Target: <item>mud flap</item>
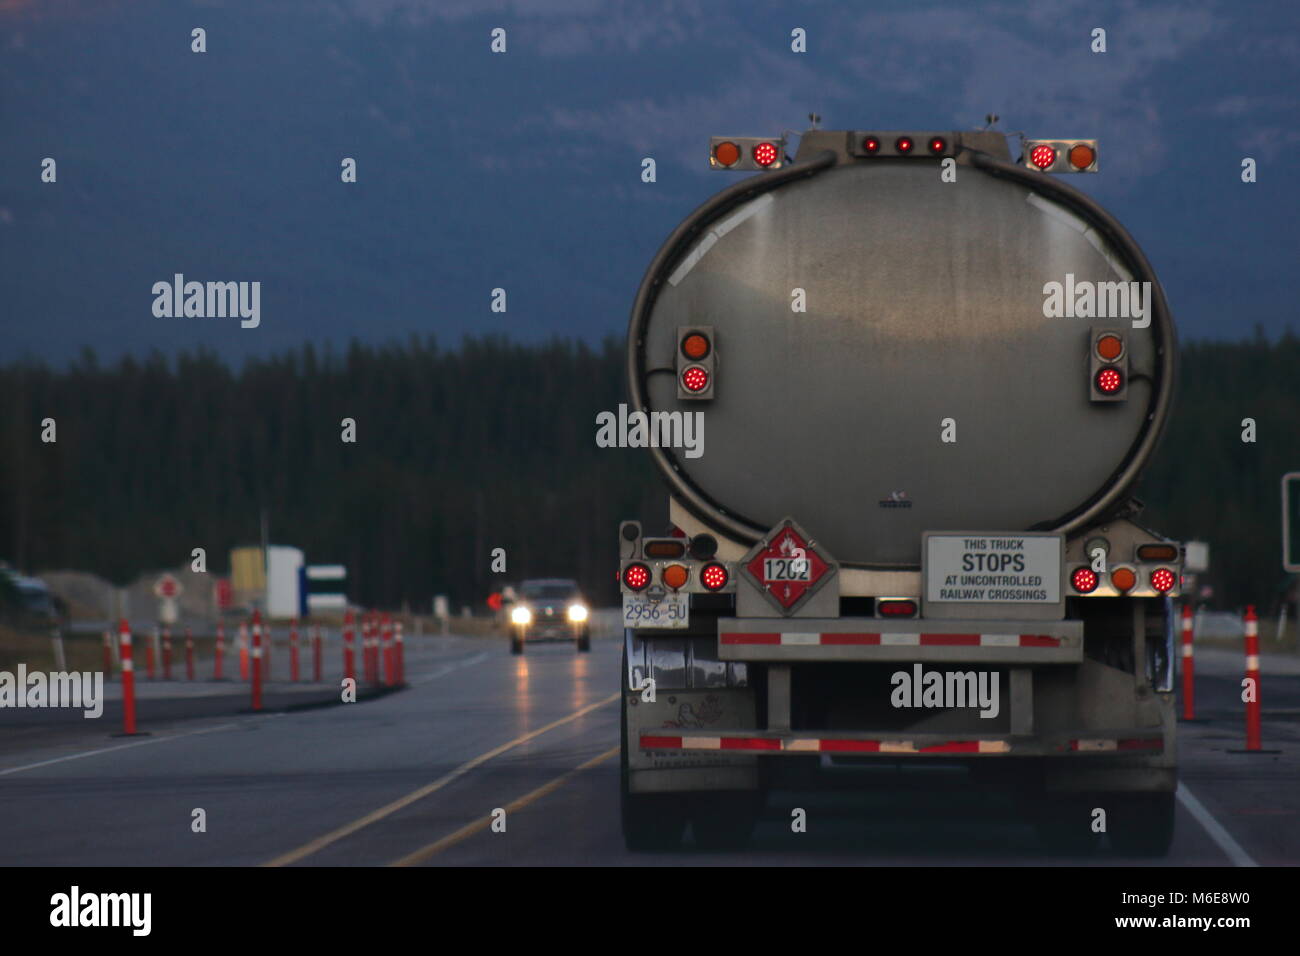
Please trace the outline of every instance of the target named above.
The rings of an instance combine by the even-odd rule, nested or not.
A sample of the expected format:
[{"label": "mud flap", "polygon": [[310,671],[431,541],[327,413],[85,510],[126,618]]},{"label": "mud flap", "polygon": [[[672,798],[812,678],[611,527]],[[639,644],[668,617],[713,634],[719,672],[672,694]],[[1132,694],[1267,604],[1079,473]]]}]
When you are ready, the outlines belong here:
[{"label": "mud flap", "polygon": [[660,692],[654,702],[644,701],[639,693],[626,692],[624,703],[628,719],[629,743],[629,789],[633,792],[664,792],[756,789],[758,785],[757,756],[706,752],[685,753],[677,750],[641,749],[641,736],[714,736],[734,728],[754,727],[757,719],[754,692],[747,688],[715,688],[695,690],[676,690]]}]

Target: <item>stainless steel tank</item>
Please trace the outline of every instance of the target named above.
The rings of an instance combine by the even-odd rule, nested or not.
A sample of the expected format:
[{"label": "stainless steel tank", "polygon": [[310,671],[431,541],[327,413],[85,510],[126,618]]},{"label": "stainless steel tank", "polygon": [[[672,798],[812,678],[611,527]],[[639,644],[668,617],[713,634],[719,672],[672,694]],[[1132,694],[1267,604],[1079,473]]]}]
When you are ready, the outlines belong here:
[{"label": "stainless steel tank", "polygon": [[[1118,223],[1086,197],[1056,179],[1016,167],[989,153],[963,151],[955,182],[943,182],[937,160],[859,160],[833,148],[835,134],[819,133],[832,148],[812,155],[804,148],[795,166],[747,179],[695,211],[664,245],[641,285],[628,338],[632,405],[647,411],[704,412],[704,453],[697,459],[667,448],[651,451],[675,494],[699,519],[745,542],[791,514],[841,561],[854,567],[915,568],[923,530],[1038,530],[1076,528],[1119,506],[1153,449],[1167,412],[1173,380],[1173,332],[1163,294],[1143,255]],[[1128,318],[1045,318],[1045,283],[1067,281],[1083,282],[1150,281],[1149,327],[1136,329]],[[674,369],[679,326],[713,325],[716,368],[712,401],[678,400]],[[1129,372],[1127,399],[1120,402],[1091,402],[1090,349],[1098,328],[1120,329],[1126,338]],[[807,312],[791,310],[795,289],[805,290]],[[953,419],[956,442],[942,441],[944,420]]]}]

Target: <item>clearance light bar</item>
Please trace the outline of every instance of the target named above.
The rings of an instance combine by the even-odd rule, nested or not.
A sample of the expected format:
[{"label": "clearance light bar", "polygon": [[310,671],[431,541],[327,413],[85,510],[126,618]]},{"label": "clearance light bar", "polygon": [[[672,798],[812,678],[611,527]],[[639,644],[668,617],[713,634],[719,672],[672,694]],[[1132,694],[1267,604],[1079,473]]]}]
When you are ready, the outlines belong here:
[{"label": "clearance light bar", "polygon": [[717,136],[711,138],[709,159],[711,168],[725,170],[762,171],[783,168],[786,156],[786,141],[784,137],[727,137]]},{"label": "clearance light bar", "polygon": [[955,135],[946,132],[908,131],[857,131],[849,133],[848,150],[850,155],[869,158],[931,158],[955,156]]},{"label": "clearance light bar", "polygon": [[1025,167],[1042,172],[1061,173],[1098,173],[1098,145],[1096,140],[1024,140],[1022,162]]}]

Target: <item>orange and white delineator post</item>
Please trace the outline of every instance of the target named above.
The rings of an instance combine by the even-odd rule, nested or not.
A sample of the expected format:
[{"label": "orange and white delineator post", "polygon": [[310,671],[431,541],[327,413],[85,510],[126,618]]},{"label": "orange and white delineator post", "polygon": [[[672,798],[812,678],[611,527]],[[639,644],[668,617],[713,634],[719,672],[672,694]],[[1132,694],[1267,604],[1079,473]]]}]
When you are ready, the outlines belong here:
[{"label": "orange and white delineator post", "polygon": [[136,732],[135,683],[134,665],[131,633],[126,618],[121,618],[119,624],[119,636],[123,698],[124,734],[133,736]]},{"label": "orange and white delineator post", "polygon": [[215,651],[214,658],[214,679],[219,680],[223,679],[224,633],[224,628],[222,623],[218,622],[216,629]]},{"label": "orange and white delineator post", "polygon": [[1244,619],[1246,666],[1246,677],[1253,686],[1252,700],[1246,703],[1246,751],[1255,751],[1262,750],[1260,668],[1260,661],[1258,639],[1258,621],[1254,605],[1248,605],[1245,612]]},{"label": "orange and white delineator post", "polygon": [[343,662],[344,678],[355,681],[354,618],[352,610],[348,610],[345,614],[343,633]]},{"label": "orange and white delineator post", "polygon": [[146,672],[149,680],[155,679],[155,646],[158,641],[158,632],[156,626],[151,636],[145,636],[146,643],[145,647],[146,651]]},{"label": "orange and white delineator post", "polygon": [[240,663],[240,679],[246,681],[250,679],[250,658],[249,653],[250,649],[248,627],[247,622],[241,622],[238,638]]},{"label": "orange and white delineator post", "polygon": [[256,711],[262,708],[262,634],[260,610],[255,609],[252,626],[252,647],[251,651],[252,681],[252,709]]},{"label": "orange and white delineator post", "polygon": [[1184,603],[1182,610],[1182,658],[1183,720],[1194,720],[1194,651],[1193,647],[1194,631],[1194,622],[1193,613],[1190,603]]}]

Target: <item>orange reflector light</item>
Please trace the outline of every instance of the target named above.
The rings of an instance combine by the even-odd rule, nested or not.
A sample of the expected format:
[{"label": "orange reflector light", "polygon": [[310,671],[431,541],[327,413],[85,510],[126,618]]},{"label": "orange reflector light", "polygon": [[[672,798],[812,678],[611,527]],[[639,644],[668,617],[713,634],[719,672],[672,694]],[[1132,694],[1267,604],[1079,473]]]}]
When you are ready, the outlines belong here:
[{"label": "orange reflector light", "polygon": [[1143,561],[1176,561],[1178,557],[1178,549],[1176,545],[1166,544],[1148,544],[1137,547],[1137,557]]},{"label": "orange reflector light", "polygon": [[685,585],[689,575],[687,567],[677,564],[673,564],[664,568],[661,575],[661,579],[666,586],[675,590],[680,588]]},{"label": "orange reflector light", "polygon": [[728,141],[724,141],[716,146],[714,150],[714,157],[717,162],[724,166],[731,166],[740,160],[741,153],[740,149],[734,142]]},{"label": "orange reflector light", "polygon": [[1111,583],[1116,590],[1123,592],[1131,590],[1136,585],[1136,575],[1134,571],[1128,568],[1117,568],[1111,572]]},{"label": "orange reflector light", "polygon": [[680,558],[685,554],[686,544],[684,540],[672,539],[668,540],[657,540],[645,542],[644,552],[647,557],[662,558]]},{"label": "orange reflector light", "polygon": [[698,361],[704,358],[709,354],[711,346],[707,337],[699,333],[691,333],[684,338],[681,346],[683,354],[689,359]]},{"label": "orange reflector light", "polygon": [[1096,353],[1102,360],[1113,361],[1123,353],[1123,341],[1118,335],[1106,334],[1098,338],[1096,345]]},{"label": "orange reflector light", "polygon": [[1085,144],[1075,144],[1068,153],[1069,161],[1076,169],[1084,169],[1093,164],[1096,158],[1096,154],[1091,147]]}]

